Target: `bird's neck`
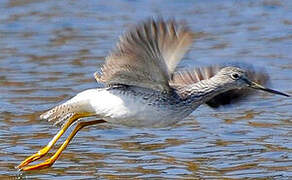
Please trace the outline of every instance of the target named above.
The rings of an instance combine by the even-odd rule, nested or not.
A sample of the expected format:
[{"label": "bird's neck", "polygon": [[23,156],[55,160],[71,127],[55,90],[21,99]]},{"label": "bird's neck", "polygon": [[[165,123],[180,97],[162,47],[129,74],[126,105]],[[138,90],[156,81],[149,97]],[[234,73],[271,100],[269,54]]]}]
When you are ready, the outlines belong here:
[{"label": "bird's neck", "polygon": [[179,93],[184,100],[194,105],[195,106],[197,106],[206,102],[213,98],[215,96],[226,91],[231,90],[226,82],[225,84],[225,80],[215,76],[212,78],[198,82],[197,83],[186,86],[179,89]]}]

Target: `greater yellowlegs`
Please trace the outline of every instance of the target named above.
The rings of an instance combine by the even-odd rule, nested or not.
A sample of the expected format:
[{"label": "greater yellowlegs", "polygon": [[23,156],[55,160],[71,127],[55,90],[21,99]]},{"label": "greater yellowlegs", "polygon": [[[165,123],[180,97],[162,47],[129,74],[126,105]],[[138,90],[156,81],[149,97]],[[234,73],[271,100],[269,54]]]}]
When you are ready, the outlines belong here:
[{"label": "greater yellowlegs", "polygon": [[[57,159],[77,132],[83,127],[105,122],[137,127],[158,127],[171,125],[183,119],[196,109],[200,105],[206,103],[214,107],[229,102],[229,99],[244,95],[242,90],[250,88],[261,90],[285,96],[290,96],[286,94],[266,88],[253,81],[258,77],[257,73],[252,73],[236,67],[212,67],[197,69],[190,71],[175,71],[177,65],[191,46],[193,39],[193,34],[187,27],[172,20],[166,21],[161,19],[157,20],[149,20],[142,23],[121,37],[115,50],[108,56],[100,74],[96,73],[95,77],[98,82],[104,83],[106,87],[94,89],[85,90],[66,102],[57,106],[41,115],[41,119],[45,119],[55,122],[55,124],[62,124],[62,128],[46,146],[35,154],[24,160],[18,167],[21,170],[33,170],[51,166]],[[97,120],[79,122],[73,131],[54,155],[45,161],[37,165],[27,166],[30,163],[40,158],[46,154],[67,129],[70,126],[78,119],[90,116],[96,116]]]}]

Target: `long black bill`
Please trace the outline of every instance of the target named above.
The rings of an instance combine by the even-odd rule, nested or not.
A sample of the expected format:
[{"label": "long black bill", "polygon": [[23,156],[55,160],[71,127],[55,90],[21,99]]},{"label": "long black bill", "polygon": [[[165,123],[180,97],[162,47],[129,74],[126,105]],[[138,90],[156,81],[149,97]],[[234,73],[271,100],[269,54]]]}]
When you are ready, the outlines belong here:
[{"label": "long black bill", "polygon": [[248,82],[249,86],[250,87],[254,89],[265,91],[271,93],[280,95],[288,97],[290,97],[290,95],[284,93],[271,89],[264,87],[254,82]]}]

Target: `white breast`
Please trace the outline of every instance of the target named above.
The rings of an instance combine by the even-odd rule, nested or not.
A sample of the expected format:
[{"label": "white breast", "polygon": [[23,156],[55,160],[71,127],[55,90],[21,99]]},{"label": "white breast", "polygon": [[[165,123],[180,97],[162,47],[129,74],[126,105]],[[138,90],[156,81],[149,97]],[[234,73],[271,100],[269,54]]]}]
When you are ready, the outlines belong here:
[{"label": "white breast", "polygon": [[144,127],[157,127],[164,126],[175,123],[179,119],[172,115],[173,112],[168,110],[163,107],[159,107],[150,105],[143,100],[143,97],[126,94],[120,94],[114,93],[105,89],[97,89],[93,90],[87,90],[86,94],[89,98],[90,105],[97,115],[107,121],[107,122],[129,126]]}]

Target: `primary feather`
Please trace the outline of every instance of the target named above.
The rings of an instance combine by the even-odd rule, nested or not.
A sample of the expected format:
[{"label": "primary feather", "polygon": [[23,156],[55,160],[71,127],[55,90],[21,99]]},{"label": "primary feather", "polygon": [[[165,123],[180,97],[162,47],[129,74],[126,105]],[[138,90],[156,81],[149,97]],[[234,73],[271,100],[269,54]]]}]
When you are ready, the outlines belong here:
[{"label": "primary feather", "polygon": [[176,67],[190,47],[193,39],[192,32],[186,27],[182,25],[178,26],[174,20],[164,21],[161,19],[156,21],[152,20],[149,20],[141,24],[131,31],[122,36],[119,41],[116,48],[106,59],[105,65],[102,68],[101,75],[95,74],[97,81],[110,85],[118,84],[131,85],[149,88],[156,90],[168,92],[170,90],[169,83],[170,78]]}]

